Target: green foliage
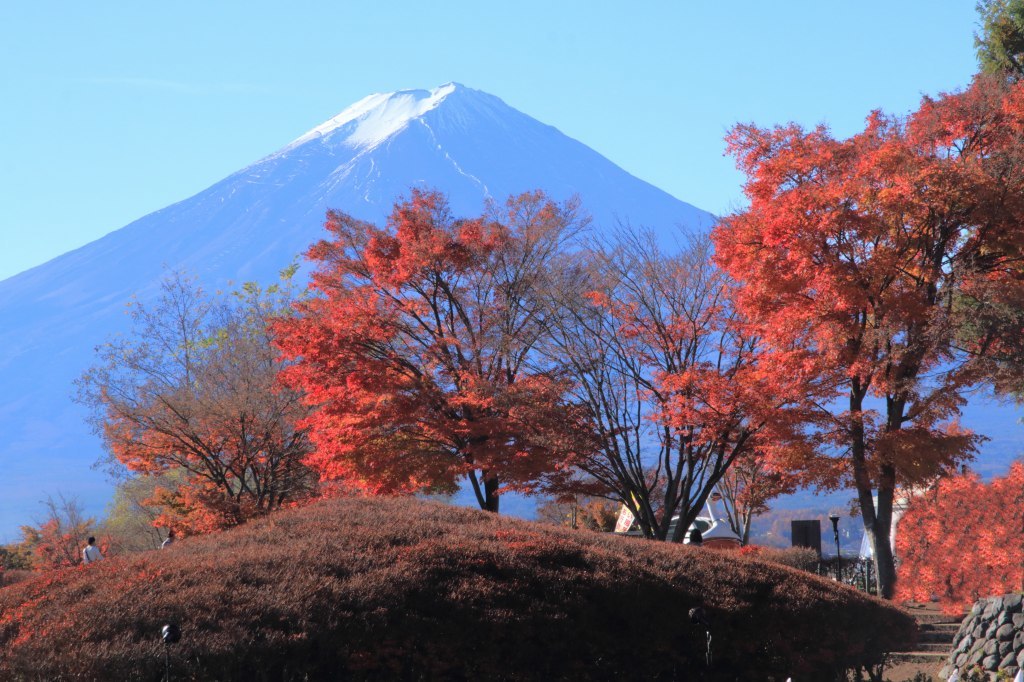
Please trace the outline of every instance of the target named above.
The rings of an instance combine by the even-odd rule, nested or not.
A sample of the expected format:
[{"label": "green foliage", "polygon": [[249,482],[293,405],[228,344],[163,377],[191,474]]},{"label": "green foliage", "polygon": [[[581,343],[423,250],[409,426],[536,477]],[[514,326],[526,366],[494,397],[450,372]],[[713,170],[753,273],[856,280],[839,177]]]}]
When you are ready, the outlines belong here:
[{"label": "green foliage", "polygon": [[975,33],[975,44],[981,68],[986,73],[1005,76],[1013,80],[1017,80],[1024,76],[1024,0],[981,0],[977,6],[981,21],[981,34]]},{"label": "green foliage", "polygon": [[158,549],[166,536],[166,529],[155,527],[163,510],[151,502],[159,488],[174,490],[185,481],[185,477],[179,471],[145,476],[127,476],[116,485],[113,499],[107,509],[107,514],[101,525],[101,533],[109,538],[112,546],[117,554],[121,554]]},{"label": "green foliage", "polygon": [[5,570],[31,570],[33,563],[31,549],[23,544],[13,544],[0,545],[0,571]]}]

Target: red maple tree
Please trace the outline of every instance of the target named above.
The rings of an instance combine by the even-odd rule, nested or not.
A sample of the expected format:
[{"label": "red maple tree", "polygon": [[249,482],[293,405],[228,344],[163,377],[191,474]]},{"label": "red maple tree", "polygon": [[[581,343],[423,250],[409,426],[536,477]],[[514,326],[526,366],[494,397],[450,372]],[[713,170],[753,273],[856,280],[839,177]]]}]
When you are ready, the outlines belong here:
[{"label": "red maple tree", "polygon": [[315,494],[316,476],[302,461],[310,448],[304,432],[295,424],[306,412],[296,391],[283,390],[276,380],[280,368],[268,326],[290,299],[289,287],[245,285],[231,297],[209,297],[193,280],[174,273],[162,283],[162,295],[151,305],[135,304],[131,309],[134,326],[132,333],[98,348],[99,362],[79,379],[79,400],[91,408],[94,428],[102,434],[109,456],[107,463],[115,472],[142,475],[168,474],[149,503],[162,509],[155,524],[195,533],[231,526]]},{"label": "red maple tree", "polygon": [[587,252],[586,267],[568,268],[559,287],[549,353],[565,366],[572,381],[571,394],[585,414],[593,446],[576,464],[587,476],[576,487],[617,499],[631,512],[644,536],[679,543],[728,469],[741,460],[786,462],[788,467],[803,450],[802,424],[810,418],[804,403],[816,378],[811,373],[777,373],[763,361],[759,339],[744,332],[728,302],[730,281],[709,260],[711,246],[707,237],[696,237],[675,253],[664,252],[654,236],[626,229]]},{"label": "red maple tree", "polygon": [[[22,540],[18,548],[25,554],[31,555],[33,567],[39,570],[49,570],[79,565],[82,561],[82,551],[86,544],[87,538],[96,533],[96,519],[86,516],[80,503],[76,498],[60,494],[55,498],[50,495],[44,503],[47,515],[34,525],[21,526]],[[108,539],[101,537],[99,543],[101,551],[106,555],[109,545]]]},{"label": "red maple tree", "polygon": [[897,552],[900,557],[898,594],[901,599],[924,601],[937,596],[944,611],[962,614],[976,599],[1024,589],[1024,462],[1013,463],[1008,474],[986,484],[976,474],[968,473],[941,479],[934,488],[911,498],[907,510],[898,523]]},{"label": "red maple tree", "polygon": [[444,195],[414,189],[409,200],[398,202],[383,228],[331,211],[325,224],[332,237],[313,246],[306,257],[318,264],[310,286],[320,294],[298,304],[295,315],[278,323],[279,345],[286,358],[296,361],[284,373],[287,382],[303,391],[314,412],[305,422],[316,449],[308,460],[327,479],[348,480],[375,494],[454,490],[459,479],[467,478],[482,509],[498,512],[501,488],[532,489],[543,476],[554,474],[572,453],[572,411],[560,404],[565,385],[552,367],[545,365],[534,351],[544,331],[544,313],[540,298],[549,266],[580,223],[574,203],[556,204],[539,192],[517,196],[479,218],[457,219],[451,215]]},{"label": "red maple tree", "polygon": [[792,493],[799,487],[803,473],[789,461],[782,461],[778,458],[770,458],[755,450],[734,462],[724,473],[717,486],[727,521],[744,546],[748,544],[752,521],[756,517],[769,511],[771,501],[782,495]]},{"label": "red maple tree", "polygon": [[[823,126],[807,132],[795,124],[766,130],[750,125],[736,126],[727,141],[747,179],[748,208],[726,218],[714,231],[717,262],[742,284],[735,300],[782,362],[798,372],[809,368],[834,382],[834,391],[822,395],[823,410],[831,419],[829,456],[839,459],[856,490],[866,531],[873,541],[882,595],[892,597],[896,578],[889,538],[895,486],[924,480],[970,456],[979,438],[955,425],[965,388],[984,378],[975,357],[957,344],[958,315],[964,295],[983,303],[996,281],[1019,292],[1019,257],[1024,217],[1024,88],[981,78],[965,91],[924,100],[919,110],[904,119],[872,113],[864,131],[844,140],[835,139]],[[979,339],[972,349],[982,356],[990,339]]]}]

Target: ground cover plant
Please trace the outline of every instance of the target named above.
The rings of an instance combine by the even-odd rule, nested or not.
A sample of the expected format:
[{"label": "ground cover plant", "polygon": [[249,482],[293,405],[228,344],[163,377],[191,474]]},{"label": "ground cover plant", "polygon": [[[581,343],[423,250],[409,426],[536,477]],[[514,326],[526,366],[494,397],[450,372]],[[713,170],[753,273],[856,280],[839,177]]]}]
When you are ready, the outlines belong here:
[{"label": "ground cover plant", "polygon": [[[566,529],[412,499],[347,498],[281,512],[228,531],[186,539],[167,549],[111,559],[92,566],[55,570],[0,590],[0,680],[158,679],[163,671],[160,626],[171,621],[181,626],[182,640],[172,648],[173,679],[264,680],[335,679],[777,679],[831,680],[837,670],[877,660],[892,642],[910,642],[915,628],[909,616],[887,604],[803,572],[726,553]],[[712,668],[705,666],[705,630],[689,622],[688,610],[703,606],[713,634]]]}]

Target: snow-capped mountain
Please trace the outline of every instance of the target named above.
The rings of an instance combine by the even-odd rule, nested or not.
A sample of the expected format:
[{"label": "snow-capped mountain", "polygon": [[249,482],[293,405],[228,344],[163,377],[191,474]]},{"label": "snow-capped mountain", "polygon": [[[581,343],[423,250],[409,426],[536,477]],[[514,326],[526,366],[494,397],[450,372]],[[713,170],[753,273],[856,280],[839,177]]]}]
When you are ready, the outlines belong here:
[{"label": "snow-capped mountain", "polygon": [[539,187],[560,200],[577,193],[598,227],[620,220],[661,230],[708,228],[714,217],[634,177],[584,145],[514,109],[496,97],[453,83],[431,91],[414,90],[369,96],[277,151],[192,197],[144,217],[96,241],[0,283],[0,486],[0,541],[13,538],[18,527],[39,511],[38,500],[58,491],[78,496],[97,515],[111,493],[102,473],[90,468],[102,453],[99,440],[88,432],[82,409],[71,402],[72,381],[93,362],[93,348],[126,325],[125,304],[135,295],[145,301],[168,268],[182,268],[197,274],[210,285],[251,280],[270,281],[321,235],[325,209],[333,207],[367,220],[382,221],[396,198],[415,186],[435,187],[447,193],[456,215],[478,215],[488,198],[498,199]]}]

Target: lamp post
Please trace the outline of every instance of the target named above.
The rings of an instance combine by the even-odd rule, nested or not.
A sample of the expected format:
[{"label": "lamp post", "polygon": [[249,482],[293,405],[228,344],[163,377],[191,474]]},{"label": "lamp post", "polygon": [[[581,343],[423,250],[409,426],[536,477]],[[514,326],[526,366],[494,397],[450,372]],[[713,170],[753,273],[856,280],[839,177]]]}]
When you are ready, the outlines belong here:
[{"label": "lamp post", "polygon": [[164,644],[165,658],[165,682],[171,682],[169,645],[179,642],[181,637],[181,632],[179,627],[175,623],[170,623],[163,626],[161,632],[161,638]]},{"label": "lamp post", "polygon": [[840,541],[838,529],[838,525],[840,517],[837,513],[832,513],[829,517],[833,527],[835,541],[837,550],[836,563],[836,580],[841,582],[841,560]]},{"label": "lamp post", "polygon": [[706,664],[709,669],[712,665],[712,650],[711,646],[712,640],[712,636],[710,630],[710,624],[705,611],[702,607],[698,606],[690,609],[688,613],[690,620],[692,624],[701,626],[705,629],[706,635]]}]

